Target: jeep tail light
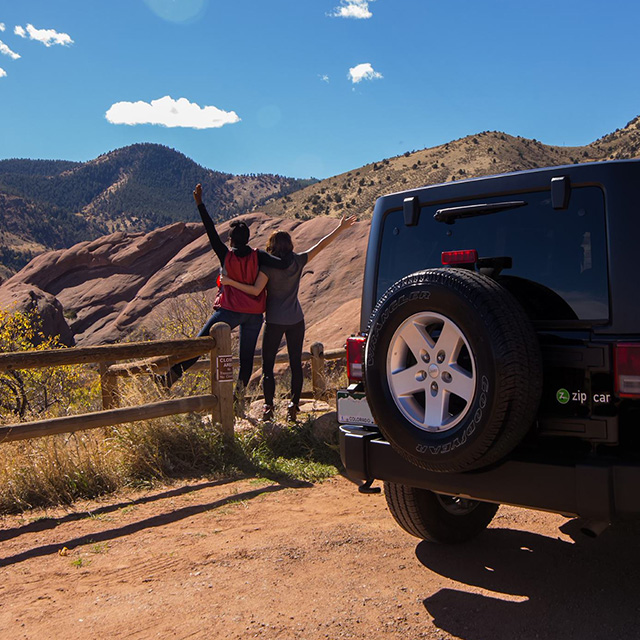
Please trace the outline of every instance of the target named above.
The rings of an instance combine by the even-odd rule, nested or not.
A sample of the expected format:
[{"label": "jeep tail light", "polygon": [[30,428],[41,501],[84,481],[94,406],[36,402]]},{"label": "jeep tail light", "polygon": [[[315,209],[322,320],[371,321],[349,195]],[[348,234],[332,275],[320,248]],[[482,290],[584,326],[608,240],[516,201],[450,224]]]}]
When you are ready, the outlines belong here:
[{"label": "jeep tail light", "polygon": [[478,254],[477,250],[458,250],[456,251],[442,252],[441,257],[442,264],[452,266],[452,265],[469,264],[475,264],[478,259]]},{"label": "jeep tail light", "polygon": [[620,397],[633,398],[640,398],[640,343],[620,343],[615,346],[614,352],[615,370],[615,388],[616,394]]},{"label": "jeep tail light", "polygon": [[348,337],[346,343],[347,365],[347,375],[350,384],[361,382],[363,378],[364,346],[365,348],[366,337],[362,335]]}]

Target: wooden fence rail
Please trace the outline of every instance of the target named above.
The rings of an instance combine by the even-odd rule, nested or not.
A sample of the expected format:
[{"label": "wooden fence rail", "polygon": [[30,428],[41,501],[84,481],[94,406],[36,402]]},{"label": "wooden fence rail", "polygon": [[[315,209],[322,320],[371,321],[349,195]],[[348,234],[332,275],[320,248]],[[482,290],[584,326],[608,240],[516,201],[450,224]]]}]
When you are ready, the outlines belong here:
[{"label": "wooden fence rail", "polygon": [[181,359],[187,359],[204,353],[211,350],[214,346],[211,337],[201,337],[187,340],[154,341],[62,349],[5,353],[0,354],[0,371],[61,366],[66,365],[108,362],[135,358],[139,359],[155,356],[171,355]]},{"label": "wooden fence rail", "polygon": [[[190,412],[211,410],[213,422],[220,424],[222,432],[227,436],[233,435],[234,426],[233,405],[233,368],[238,366],[238,359],[231,356],[230,326],[218,322],[211,330],[210,336],[183,340],[155,341],[52,350],[0,353],[0,371],[99,363],[103,410],[85,414],[0,426],[0,443],[108,426]],[[170,399],[132,407],[118,408],[118,377],[165,373],[172,364],[208,353],[210,358],[197,361],[187,372],[210,371],[211,394]],[[345,356],[344,348],[325,351],[322,343],[313,343],[310,352],[303,352],[303,361],[311,361],[313,393],[315,398],[324,398],[327,392],[324,361],[339,359]],[[276,363],[288,362],[288,354],[277,354]],[[131,363],[115,363],[119,360],[137,360]],[[254,363],[260,365],[261,357],[256,355]]]},{"label": "wooden fence rail", "polygon": [[[193,411],[211,410],[213,421],[220,424],[224,435],[233,435],[232,392],[231,378],[221,376],[217,368],[222,360],[231,360],[230,326],[218,322],[211,330],[210,336],[188,340],[158,341],[55,350],[32,351],[0,354],[0,371],[79,364],[104,363],[125,359],[163,356],[180,360],[210,352],[211,393],[206,395],[172,399],[134,407],[116,409],[112,408],[98,412],[9,425],[0,427],[0,443],[47,435],[115,425],[127,422]],[[107,395],[103,387],[103,403]]]}]

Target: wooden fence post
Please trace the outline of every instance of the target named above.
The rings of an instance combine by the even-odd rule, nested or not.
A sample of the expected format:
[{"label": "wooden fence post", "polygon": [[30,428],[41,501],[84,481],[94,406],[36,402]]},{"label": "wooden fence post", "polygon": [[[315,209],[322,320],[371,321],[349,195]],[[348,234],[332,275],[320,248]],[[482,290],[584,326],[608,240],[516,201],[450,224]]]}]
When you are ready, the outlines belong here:
[{"label": "wooden fence post", "polygon": [[211,368],[210,372],[211,382],[211,393],[217,397],[218,401],[212,417],[214,421],[219,423],[223,434],[227,437],[232,437],[234,433],[233,386],[234,379],[231,350],[231,343],[230,326],[220,321],[211,328],[210,333],[214,343],[211,354]]},{"label": "wooden fence post", "polygon": [[108,370],[111,363],[105,362],[100,362],[99,367],[102,401],[102,408],[106,410],[115,408],[119,406],[118,384],[118,380],[117,376],[110,374]]},{"label": "wooden fence post", "polygon": [[311,345],[311,358],[312,380],[313,394],[315,399],[323,399],[326,397],[327,389],[325,373],[325,366],[324,347],[322,343],[316,342]]}]

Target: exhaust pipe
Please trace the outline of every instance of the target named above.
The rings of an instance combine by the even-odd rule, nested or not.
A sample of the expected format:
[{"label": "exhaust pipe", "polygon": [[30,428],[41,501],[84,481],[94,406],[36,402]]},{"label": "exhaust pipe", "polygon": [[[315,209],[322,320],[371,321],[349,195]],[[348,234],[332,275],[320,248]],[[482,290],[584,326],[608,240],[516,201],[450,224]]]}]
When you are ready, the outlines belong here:
[{"label": "exhaust pipe", "polygon": [[591,538],[595,538],[599,536],[602,532],[610,526],[610,522],[602,520],[591,520],[586,522],[581,526],[580,530],[584,535]]}]

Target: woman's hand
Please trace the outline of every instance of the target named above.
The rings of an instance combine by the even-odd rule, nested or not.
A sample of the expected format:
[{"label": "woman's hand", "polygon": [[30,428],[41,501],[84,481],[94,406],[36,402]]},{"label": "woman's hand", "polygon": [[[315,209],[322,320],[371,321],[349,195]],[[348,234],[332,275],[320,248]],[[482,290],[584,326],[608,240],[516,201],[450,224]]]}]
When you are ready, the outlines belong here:
[{"label": "woman's hand", "polygon": [[220,277],[219,277],[221,285],[227,285],[231,286],[232,279],[230,278],[225,274],[220,274]]},{"label": "woman's hand", "polygon": [[341,219],[338,229],[339,228],[340,231],[344,231],[352,226],[357,222],[357,215],[352,215],[348,217],[345,214]]},{"label": "woman's hand", "polygon": [[202,184],[198,183],[195,188],[193,192],[193,196],[196,203],[198,205],[202,204]]}]

